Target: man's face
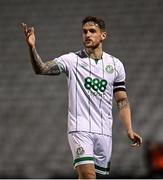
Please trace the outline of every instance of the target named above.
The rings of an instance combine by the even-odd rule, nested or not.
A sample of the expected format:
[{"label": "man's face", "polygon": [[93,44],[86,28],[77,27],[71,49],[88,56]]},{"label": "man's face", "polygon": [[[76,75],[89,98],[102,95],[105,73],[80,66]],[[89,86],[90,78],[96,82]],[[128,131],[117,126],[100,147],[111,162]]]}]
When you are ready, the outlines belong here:
[{"label": "man's face", "polygon": [[83,30],[82,35],[83,42],[85,47],[88,48],[93,48],[93,49],[98,47],[106,37],[106,32],[102,31],[99,27],[98,25],[93,22],[87,22],[87,23],[83,25],[82,30]]}]

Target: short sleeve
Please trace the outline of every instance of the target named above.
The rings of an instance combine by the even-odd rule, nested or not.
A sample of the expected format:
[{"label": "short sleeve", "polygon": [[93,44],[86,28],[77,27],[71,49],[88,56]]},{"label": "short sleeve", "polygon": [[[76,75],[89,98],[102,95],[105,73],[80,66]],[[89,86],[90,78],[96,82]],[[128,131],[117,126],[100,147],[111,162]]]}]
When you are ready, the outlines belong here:
[{"label": "short sleeve", "polygon": [[58,65],[60,72],[61,74],[62,72],[68,74],[70,66],[70,60],[71,56],[70,58],[70,53],[68,54],[66,54],[54,59],[53,61],[56,61],[54,62]]},{"label": "short sleeve", "polygon": [[114,93],[118,91],[126,91],[125,81],[126,79],[126,75],[125,71],[124,66],[121,61],[117,59],[117,61],[115,63],[116,75],[115,80],[113,86],[113,91]]}]

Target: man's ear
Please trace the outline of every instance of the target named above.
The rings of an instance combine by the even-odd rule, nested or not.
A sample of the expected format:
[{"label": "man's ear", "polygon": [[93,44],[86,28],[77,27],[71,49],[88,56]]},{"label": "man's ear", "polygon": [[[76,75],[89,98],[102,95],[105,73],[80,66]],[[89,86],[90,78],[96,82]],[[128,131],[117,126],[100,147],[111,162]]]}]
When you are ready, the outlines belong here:
[{"label": "man's ear", "polygon": [[105,40],[107,36],[107,33],[106,32],[102,32],[102,40]]}]

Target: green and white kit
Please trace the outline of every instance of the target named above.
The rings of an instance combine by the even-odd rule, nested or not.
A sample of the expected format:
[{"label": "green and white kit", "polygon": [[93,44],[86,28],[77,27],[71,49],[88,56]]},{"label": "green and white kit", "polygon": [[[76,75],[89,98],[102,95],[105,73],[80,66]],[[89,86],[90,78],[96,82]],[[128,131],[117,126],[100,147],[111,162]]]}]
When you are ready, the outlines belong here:
[{"label": "green and white kit", "polygon": [[[60,69],[60,73],[64,72],[67,76],[68,88],[68,99],[69,103],[68,114],[68,134],[85,132],[95,134],[111,137],[112,135],[112,125],[113,121],[112,112],[112,101],[114,92],[119,91],[125,91],[125,71],[122,62],[118,59],[104,52],[101,59],[95,60],[89,57],[85,50],[78,51],[80,52],[66,54],[54,59]],[[96,167],[97,166],[106,169],[110,161],[107,157],[107,162],[103,163],[98,160],[94,160],[96,158],[94,154],[86,154],[86,150],[84,149],[83,140],[81,146],[80,143],[77,146],[72,144],[73,139],[70,144],[74,160],[77,164],[89,162],[83,157],[92,157]],[[80,150],[84,152],[82,155],[82,159],[76,156]],[[100,166],[105,163],[105,168]],[[108,153],[112,151],[109,148]],[[101,143],[101,145],[105,145],[105,143]],[[103,162],[105,158],[101,158]],[[94,150],[89,150],[93,153]],[[92,144],[94,141],[92,138]],[[110,147],[111,148],[110,139]]]}]

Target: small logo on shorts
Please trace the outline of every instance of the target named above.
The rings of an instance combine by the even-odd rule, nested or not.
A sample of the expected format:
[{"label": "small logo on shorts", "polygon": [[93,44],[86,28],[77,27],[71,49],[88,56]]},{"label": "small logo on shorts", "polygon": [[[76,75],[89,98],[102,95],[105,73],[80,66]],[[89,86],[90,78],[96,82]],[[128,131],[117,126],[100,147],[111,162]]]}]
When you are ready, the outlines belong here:
[{"label": "small logo on shorts", "polygon": [[76,153],[79,157],[80,156],[84,154],[85,152],[83,148],[84,147],[78,147]]}]

